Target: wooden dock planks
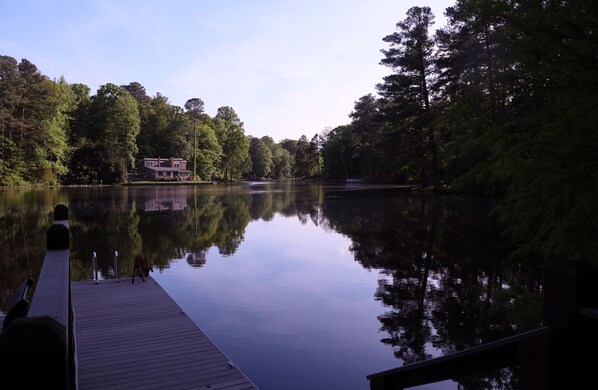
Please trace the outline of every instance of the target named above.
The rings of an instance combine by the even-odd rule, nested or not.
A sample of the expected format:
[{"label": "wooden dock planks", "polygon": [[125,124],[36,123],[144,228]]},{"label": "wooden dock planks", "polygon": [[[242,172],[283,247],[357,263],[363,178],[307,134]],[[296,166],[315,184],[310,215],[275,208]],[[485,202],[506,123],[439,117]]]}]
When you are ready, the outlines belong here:
[{"label": "wooden dock planks", "polygon": [[148,277],[144,283],[138,278],[133,285],[129,279],[104,280],[95,285],[93,281],[71,282],[72,305],[74,310],[78,363],[78,376],[79,390],[109,389],[218,389],[235,390],[258,389],[199,328],[152,278]]}]

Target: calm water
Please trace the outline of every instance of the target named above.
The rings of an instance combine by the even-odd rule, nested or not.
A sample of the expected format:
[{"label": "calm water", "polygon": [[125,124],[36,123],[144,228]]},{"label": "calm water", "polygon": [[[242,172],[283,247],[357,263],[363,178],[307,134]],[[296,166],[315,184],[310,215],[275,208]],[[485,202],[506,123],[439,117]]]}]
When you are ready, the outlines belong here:
[{"label": "calm water", "polygon": [[[414,195],[400,188],[380,187],[247,183],[230,186],[184,186],[116,187],[23,191],[0,191],[0,287],[3,292],[1,311],[8,310],[10,295],[27,276],[37,277],[45,251],[45,230],[50,226],[54,205],[62,203],[70,208],[72,279],[90,279],[90,255],[96,251],[102,275],[110,278],[112,261],[117,250],[125,274],[131,273],[133,254],[143,250],[154,264],[153,277],[259,389],[369,389],[366,375],[472,346],[539,326],[542,312],[541,280],[536,269],[508,261],[509,246],[503,242],[487,214],[490,206],[488,200],[451,196]],[[473,389],[516,386],[508,369],[463,381]],[[449,381],[423,387],[429,389],[456,389],[457,383]]]}]

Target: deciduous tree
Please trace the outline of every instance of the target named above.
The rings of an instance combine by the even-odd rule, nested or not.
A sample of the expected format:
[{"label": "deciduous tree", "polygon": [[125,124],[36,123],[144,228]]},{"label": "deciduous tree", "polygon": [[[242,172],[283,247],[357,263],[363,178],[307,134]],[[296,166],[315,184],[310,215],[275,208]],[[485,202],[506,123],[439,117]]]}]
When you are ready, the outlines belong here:
[{"label": "deciduous tree", "polygon": [[234,180],[238,178],[250,168],[251,161],[248,153],[249,145],[249,141],[245,135],[242,123],[236,113],[231,107],[226,106],[218,108],[218,112],[214,120],[215,128],[217,137],[222,149],[222,156],[220,162],[220,170],[225,181]]},{"label": "deciduous tree", "polygon": [[114,84],[108,83],[100,87],[95,95],[91,97],[90,114],[92,126],[92,139],[94,143],[100,142],[106,145],[111,154],[110,161],[112,165],[118,163],[122,165],[123,176],[119,180],[125,180],[124,176],[129,168],[133,166],[138,151],[136,139],[140,131],[140,119],[136,101],[131,94]]},{"label": "deciduous tree", "polygon": [[252,163],[252,167],[251,176],[258,178],[267,178],[271,177],[273,166],[272,152],[268,145],[259,138],[254,137],[250,138],[249,153]]}]

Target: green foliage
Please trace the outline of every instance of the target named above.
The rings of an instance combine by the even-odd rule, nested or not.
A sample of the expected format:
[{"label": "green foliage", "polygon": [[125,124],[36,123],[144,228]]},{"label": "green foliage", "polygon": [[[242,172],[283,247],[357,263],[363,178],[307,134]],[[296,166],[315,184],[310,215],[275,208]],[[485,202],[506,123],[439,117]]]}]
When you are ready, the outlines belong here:
[{"label": "green foliage", "polygon": [[10,150],[11,156],[2,156],[3,181],[8,184],[30,183],[57,184],[59,179],[66,171],[66,163],[69,151],[66,141],[69,118],[68,114],[75,106],[74,96],[64,79],[54,82],[43,76],[33,64],[24,59],[19,63],[9,56],[1,56],[0,61],[0,133],[4,139],[3,148],[6,153]]},{"label": "green foliage", "polygon": [[16,144],[16,137],[15,135],[18,124],[16,112],[19,99],[20,77],[18,70],[18,63],[14,58],[7,56],[0,56],[0,128],[2,131],[2,135]]},{"label": "green foliage", "polygon": [[565,256],[582,256],[598,263],[596,237],[598,226],[595,216],[598,211],[595,201],[598,190],[598,165],[595,155],[598,145],[595,123],[598,118],[598,110],[596,106],[598,78],[595,55],[598,45],[589,32],[598,28],[598,9],[584,2],[574,1],[537,3],[519,0],[515,5],[506,35],[512,43],[513,62],[519,77],[513,83],[513,93],[507,108],[509,122],[495,130],[488,169],[493,192],[503,200],[496,211],[508,234],[519,243],[521,256],[538,253],[548,261]]},{"label": "green foliage", "polygon": [[109,83],[100,87],[95,95],[91,98],[90,115],[92,127],[90,136],[91,142],[102,142],[110,152],[110,156],[107,169],[118,164],[122,165],[119,171],[123,174],[115,182],[125,182],[127,170],[133,166],[138,150],[136,140],[140,130],[140,119],[136,101],[130,93],[115,85]]},{"label": "green foliage", "polygon": [[235,111],[232,107],[228,106],[218,107],[216,118],[219,118],[224,120],[235,126],[242,128],[243,128],[244,124],[240,120],[240,119]]},{"label": "green foliage", "polygon": [[217,176],[219,171],[218,166],[219,166],[222,153],[222,148],[218,141],[212,120],[208,118],[202,120],[203,123],[196,126],[197,136],[197,174],[201,179],[208,180],[212,180],[212,177]]},{"label": "green foliage", "polygon": [[371,180],[374,175],[374,170],[375,166],[381,164],[384,160],[380,154],[382,135],[382,126],[383,118],[380,110],[381,106],[381,102],[375,98],[372,94],[368,94],[359,99],[355,104],[354,109],[349,115],[352,119],[353,142],[351,143],[354,148],[352,154],[356,172],[353,173],[352,177],[357,177]]},{"label": "green foliage", "polygon": [[302,135],[297,142],[294,157],[294,176],[300,178],[312,178],[321,174],[321,159],[320,144],[318,135],[314,136],[311,141],[308,141],[305,135]]},{"label": "green foliage", "polygon": [[50,111],[47,116],[42,122],[42,127],[46,130],[41,144],[46,168],[45,172],[46,182],[50,182],[54,184],[58,184],[58,179],[63,177],[68,171],[67,166],[70,149],[67,143],[67,136],[69,128],[69,113],[75,108],[76,100],[75,94],[62,77],[57,84],[49,81],[51,90],[51,94],[49,95]]},{"label": "green foliage", "polygon": [[68,137],[68,143],[70,147],[76,147],[86,142],[90,127],[89,109],[90,107],[90,89],[87,85],[81,84],[71,84],[70,87],[74,95],[75,105],[70,114]]},{"label": "green foliage", "polygon": [[509,84],[514,80],[510,43],[505,37],[505,22],[508,9],[504,3],[496,2],[474,2],[458,1],[456,5],[447,9],[448,25],[437,32],[436,40],[438,48],[438,54],[436,58],[437,86],[443,93],[442,100],[439,105],[442,112],[437,118],[437,126],[443,129],[443,143],[446,179],[454,189],[482,193],[486,191],[488,182],[488,158],[498,130],[504,126],[508,113],[508,95],[512,88]]},{"label": "green foliage", "polygon": [[185,105],[185,109],[187,112],[191,117],[199,120],[204,113],[204,108],[205,104],[204,104],[203,100],[202,100],[198,98],[193,98],[186,101]]},{"label": "green foliage", "polygon": [[280,144],[276,144],[272,142],[268,144],[272,153],[272,161],[273,165],[271,175],[272,178],[277,179],[287,179],[291,177],[294,161],[292,157],[288,151],[283,148]]},{"label": "green foliage", "polygon": [[112,154],[111,159],[113,162],[119,161],[123,166],[122,171],[125,172],[129,169],[134,161],[134,157],[137,153],[138,149],[135,141],[139,131],[139,116],[136,103],[132,95],[124,93],[119,93],[113,105],[109,109],[104,126],[103,142],[107,145]]},{"label": "green foliage", "polygon": [[595,54],[598,48],[591,34],[598,26],[597,7],[581,1],[554,1],[474,2],[462,0],[446,10],[448,22],[432,40],[427,33],[434,18],[426,7],[409,9],[406,20],[397,24],[397,32],[382,39],[391,45],[380,63],[394,69],[377,87],[382,99],[376,101],[367,95],[356,102],[350,127],[337,128],[327,134],[323,148],[326,176],[332,178],[348,175],[362,175],[372,169],[373,175],[407,181],[436,182],[442,176],[444,186],[450,189],[492,195],[499,201],[494,211],[507,234],[519,244],[521,257],[540,254],[548,261],[559,257],[577,255],[596,260],[596,236],[598,225],[595,221],[598,167],[594,155],[598,147],[595,126],[598,115],[596,105],[598,78]]},{"label": "green foliage", "polygon": [[353,158],[357,144],[357,138],[352,125],[348,125],[335,128],[326,133],[324,137],[324,144],[322,149],[322,153],[324,161],[324,176],[329,179],[341,179],[359,177],[359,174],[355,165],[356,160]]},{"label": "green foliage", "polygon": [[188,100],[185,104],[186,113],[192,126],[190,130],[189,143],[191,147],[190,153],[186,154],[192,170],[193,174],[204,180],[212,180],[212,176],[218,176],[220,160],[222,155],[222,148],[216,135],[215,126],[214,122],[208,115],[204,113],[204,101],[198,98],[193,98]]},{"label": "green foliage", "polygon": [[214,120],[216,134],[218,141],[222,148],[222,156],[220,162],[220,170],[222,177],[225,181],[231,181],[240,178],[242,174],[250,170],[251,159],[249,157],[249,141],[245,135],[242,124],[237,115],[231,107],[222,107],[218,109],[218,113]]},{"label": "green foliage", "polygon": [[273,170],[273,160],[272,151],[268,145],[259,138],[251,138],[250,142],[249,151],[250,159],[251,157],[252,167],[251,176],[257,178],[270,178]]},{"label": "green foliage", "polygon": [[106,184],[115,183],[122,179],[124,173],[122,170],[123,166],[112,159],[110,151],[106,145],[101,142],[96,144],[85,144],[76,149],[73,153],[68,168],[68,173],[64,180],[66,184],[89,185]]},{"label": "green foliage", "polygon": [[23,185],[24,183],[23,177],[25,168],[22,156],[21,155],[21,150],[17,147],[13,141],[3,136],[0,136],[0,185],[9,186]]},{"label": "green foliage", "polygon": [[284,139],[279,143],[283,149],[287,150],[291,156],[295,155],[297,148],[297,146],[298,140]]},{"label": "green foliage", "polygon": [[127,85],[121,86],[121,90],[122,89],[130,93],[140,105],[143,104],[147,104],[150,102],[150,98],[147,94],[144,86],[137,82],[132,82]]}]

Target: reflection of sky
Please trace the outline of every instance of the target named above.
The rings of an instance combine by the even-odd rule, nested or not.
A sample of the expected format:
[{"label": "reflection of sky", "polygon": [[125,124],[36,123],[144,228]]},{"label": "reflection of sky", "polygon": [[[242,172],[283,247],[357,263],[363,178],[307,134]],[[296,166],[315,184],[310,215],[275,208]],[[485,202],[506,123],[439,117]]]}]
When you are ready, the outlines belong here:
[{"label": "reflection of sky", "polygon": [[233,256],[222,257],[214,247],[208,252],[206,265],[200,268],[193,268],[183,260],[174,261],[169,269],[152,275],[186,312],[206,333],[262,390],[277,389],[369,389],[366,375],[401,365],[390,348],[379,342],[386,334],[378,332],[380,324],[376,317],[386,311],[374,298],[378,276],[377,272],[364,270],[349,250],[350,240],[336,233],[327,232],[309,222],[303,226],[297,218],[286,218],[278,215],[269,222],[255,221],[247,226],[244,241]]}]

